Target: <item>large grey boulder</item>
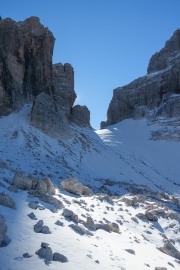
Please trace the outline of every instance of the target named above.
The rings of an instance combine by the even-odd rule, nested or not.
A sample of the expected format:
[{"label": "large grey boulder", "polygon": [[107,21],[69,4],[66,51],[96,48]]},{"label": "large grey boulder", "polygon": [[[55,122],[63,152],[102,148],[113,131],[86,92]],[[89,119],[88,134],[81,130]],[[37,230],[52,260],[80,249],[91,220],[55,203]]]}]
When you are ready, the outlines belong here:
[{"label": "large grey boulder", "polygon": [[6,225],[4,217],[0,214],[0,246],[1,246],[4,240],[5,236],[7,232],[7,223]]},{"label": "large grey boulder", "polygon": [[10,208],[11,208],[15,209],[16,207],[16,205],[14,201],[10,196],[10,195],[4,192],[1,192],[0,195],[0,205]]},{"label": "large grey boulder", "polygon": [[174,246],[170,241],[167,241],[164,245],[164,246],[159,248],[159,250],[166,254],[175,258],[179,260],[180,260],[180,253]]},{"label": "large grey boulder", "polygon": [[53,255],[52,250],[49,246],[49,244],[42,242],[41,244],[41,248],[34,253],[36,254],[40,257],[48,261],[52,261],[53,259]]},{"label": "large grey boulder", "polygon": [[[42,201],[50,204],[54,206],[59,209],[62,209],[64,206],[62,202],[58,199],[47,193],[43,193],[35,190],[31,190],[28,192],[29,196],[36,197]],[[36,209],[38,206],[39,205],[35,205]]]},{"label": "large grey boulder", "polygon": [[65,208],[64,210],[63,208],[63,212],[62,215],[67,218],[68,218],[73,221],[76,222],[78,222],[78,215],[77,215],[71,210]]},{"label": "large grey boulder", "polygon": [[55,193],[55,188],[53,184],[50,179],[49,177],[42,179],[34,178],[34,177],[30,175],[20,171],[19,171],[15,173],[15,174],[12,181],[12,184],[18,188],[24,190],[35,190],[39,192],[40,193],[47,193],[51,195],[54,195]]},{"label": "large grey boulder", "polygon": [[12,182],[13,185],[20,189],[25,190],[30,190],[32,188],[33,182],[33,178],[31,177],[27,174],[23,172],[17,171],[14,176]]},{"label": "large grey boulder", "polygon": [[82,196],[91,196],[93,195],[93,191],[89,188],[81,183],[80,181],[75,178],[71,178],[69,179],[68,179],[61,181],[61,186],[62,184],[63,189],[71,193]]}]

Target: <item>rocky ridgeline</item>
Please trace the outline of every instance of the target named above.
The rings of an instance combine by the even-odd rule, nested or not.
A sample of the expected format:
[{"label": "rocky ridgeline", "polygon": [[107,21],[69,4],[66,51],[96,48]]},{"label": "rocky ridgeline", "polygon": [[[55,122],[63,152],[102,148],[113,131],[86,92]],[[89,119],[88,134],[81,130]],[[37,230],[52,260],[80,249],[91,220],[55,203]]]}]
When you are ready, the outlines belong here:
[{"label": "rocky ridgeline", "polygon": [[179,118],[180,114],[180,31],[179,29],[174,32],[172,37],[167,41],[164,48],[159,52],[154,54],[150,60],[148,68],[148,74],[135,80],[128,85],[118,88],[113,91],[113,97],[110,103],[107,114],[107,121],[101,123],[101,128],[104,128],[108,126],[119,122],[125,119],[132,118],[137,119],[145,117],[153,119],[157,119],[158,117],[173,118]]},{"label": "rocky ridgeline", "polygon": [[15,110],[20,108],[24,103],[33,103],[31,118],[32,124],[50,135],[56,136],[62,138],[66,138],[71,136],[72,132],[69,125],[71,123],[84,127],[90,127],[90,113],[86,106],[73,107],[76,98],[76,94],[74,90],[74,74],[73,67],[69,64],[63,64],[60,63],[52,65],[52,57],[55,39],[52,33],[40,23],[39,17],[31,17],[22,22],[16,22],[11,19],[6,19],[0,20],[0,108],[0,115],[6,115]]}]

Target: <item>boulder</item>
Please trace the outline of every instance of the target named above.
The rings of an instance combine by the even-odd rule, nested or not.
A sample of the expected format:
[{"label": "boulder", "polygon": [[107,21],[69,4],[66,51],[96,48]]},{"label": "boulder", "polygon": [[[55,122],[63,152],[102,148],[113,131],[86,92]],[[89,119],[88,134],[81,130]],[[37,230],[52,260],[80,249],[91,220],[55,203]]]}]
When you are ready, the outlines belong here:
[{"label": "boulder", "polygon": [[7,232],[7,225],[6,225],[4,217],[0,214],[0,247],[3,243],[4,239]]},{"label": "boulder", "polygon": [[56,252],[54,253],[53,254],[53,261],[58,261],[62,263],[68,262],[68,261],[67,257],[57,252]]},{"label": "boulder", "polygon": [[36,254],[40,257],[48,261],[52,261],[53,260],[53,256],[52,249],[49,247],[44,247],[44,246],[42,247],[34,253]]},{"label": "boulder", "polygon": [[83,223],[85,227],[91,230],[96,230],[96,224],[95,224],[93,219],[91,219],[93,218],[88,216],[87,219],[87,221]]},{"label": "boulder", "polygon": [[69,227],[71,227],[73,230],[81,235],[86,235],[93,236],[93,233],[92,233],[81,226],[76,224],[70,224]]},{"label": "boulder", "polygon": [[61,214],[65,217],[66,217],[75,222],[78,222],[78,215],[77,215],[71,210],[65,208],[64,210],[63,208],[63,213]]},{"label": "boulder", "polygon": [[33,212],[32,212],[28,214],[28,217],[33,220],[37,220],[37,218]]},{"label": "boulder", "polygon": [[14,201],[10,196],[10,195],[4,192],[1,192],[0,195],[0,205],[11,208],[15,209],[16,207],[16,205]]},{"label": "boulder", "polygon": [[170,241],[167,241],[164,245],[164,246],[159,248],[160,251],[179,260],[180,260],[180,253]]},{"label": "boulder", "polygon": [[110,228],[111,231],[117,233],[119,233],[119,225],[117,223],[113,222],[109,224]]},{"label": "boulder", "polygon": [[39,179],[32,176],[23,172],[18,171],[15,174],[12,181],[13,186],[23,190],[35,190],[39,192],[40,193],[47,193],[51,195],[54,195],[55,193],[55,188],[50,179],[50,178]]},{"label": "boulder", "polygon": [[145,217],[150,221],[157,221],[158,220],[157,216],[153,214],[153,212],[147,210],[145,213]]},{"label": "boulder", "polygon": [[[64,206],[62,202],[58,199],[47,193],[42,193],[38,191],[34,190],[32,190],[28,192],[29,196],[37,197],[38,199],[42,201],[50,204],[54,206],[59,209],[62,209]],[[37,208],[35,209],[39,208],[38,203],[37,205],[35,204],[33,205]],[[33,209],[35,208],[30,207]]]},{"label": "boulder", "polygon": [[28,174],[23,172],[17,171],[14,176],[12,182],[13,185],[20,189],[25,190],[30,190],[32,188],[33,182],[33,178],[28,175]]},{"label": "boulder", "polygon": [[51,234],[51,233],[48,226],[44,226],[44,224],[43,220],[39,220],[34,226],[34,231],[37,233],[47,234]]},{"label": "boulder", "polygon": [[64,190],[65,190],[76,195],[85,196],[91,196],[93,195],[93,191],[89,188],[81,183],[80,181],[75,178],[71,178],[69,179],[68,179],[61,181],[61,184]]}]

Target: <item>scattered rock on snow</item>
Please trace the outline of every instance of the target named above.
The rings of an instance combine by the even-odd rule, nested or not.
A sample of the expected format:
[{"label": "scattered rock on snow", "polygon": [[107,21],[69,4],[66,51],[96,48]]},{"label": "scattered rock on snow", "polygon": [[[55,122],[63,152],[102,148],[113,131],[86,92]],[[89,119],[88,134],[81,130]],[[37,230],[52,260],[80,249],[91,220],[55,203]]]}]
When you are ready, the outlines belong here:
[{"label": "scattered rock on snow", "polygon": [[4,192],[1,192],[0,195],[0,205],[11,208],[15,209],[16,207],[16,205],[12,198],[9,196],[10,195]]},{"label": "scattered rock on snow", "polygon": [[53,195],[55,194],[55,190],[54,186],[49,178],[39,179],[35,178],[30,175],[23,172],[18,172],[20,171],[16,172],[12,181],[12,184],[18,188],[24,190],[36,190],[42,193],[47,193],[51,195]]},{"label": "scattered rock on snow", "polygon": [[28,253],[24,253],[23,256],[25,258],[30,258],[34,255],[31,255]]},{"label": "scattered rock on snow", "polygon": [[110,228],[111,231],[117,233],[119,233],[119,225],[116,223],[114,222],[109,224]]},{"label": "scattered rock on snow", "polygon": [[40,205],[37,201],[33,202],[33,201],[28,204],[28,205],[31,209],[36,210],[37,209],[42,210],[46,209],[44,207]]},{"label": "scattered rock on snow", "polygon": [[76,232],[82,235],[86,235],[93,236],[93,233],[90,232],[81,226],[76,224],[70,224],[69,227],[70,227]]},{"label": "scattered rock on snow", "polygon": [[103,224],[100,223],[96,225],[97,230],[98,229],[101,229],[107,231],[107,232],[111,232],[111,228],[109,224],[107,224],[101,223]]},{"label": "scattered rock on snow", "polygon": [[67,257],[57,252],[56,252],[54,253],[53,254],[53,261],[58,261],[62,263],[68,262],[68,261]]},{"label": "scattered rock on snow", "polygon": [[33,212],[32,211],[29,215],[28,213],[28,217],[33,220],[37,220],[37,218]]},{"label": "scattered rock on snow", "polygon": [[64,210],[63,208],[63,212],[62,215],[67,218],[68,218],[73,221],[76,222],[78,222],[78,215],[77,215],[71,210],[65,208]]},{"label": "scattered rock on snow", "polygon": [[46,193],[39,193],[39,192],[35,190],[32,190],[28,192],[29,196],[37,197],[39,199],[44,202],[48,203],[58,208],[58,209],[62,209],[64,206],[62,202],[56,198],[51,195],[50,195]]},{"label": "scattered rock on snow", "polygon": [[93,195],[93,191],[89,188],[81,183],[80,181],[75,178],[71,178],[69,179],[68,179],[61,181],[61,184],[64,190],[65,190],[76,195],[83,196],[91,196]]},{"label": "scattered rock on snow", "polygon": [[53,255],[52,250],[51,248],[47,246],[42,246],[44,247],[40,246],[42,247],[34,253],[36,254],[40,257],[48,261],[52,261],[53,259]]},{"label": "scattered rock on snow", "polygon": [[157,216],[156,216],[150,211],[146,211],[145,213],[145,217],[150,221],[157,221],[158,220]]},{"label": "scattered rock on snow", "polygon": [[32,177],[31,177],[27,174],[23,172],[17,171],[14,176],[13,181],[12,179],[12,184],[18,188],[24,190],[30,190],[32,187],[33,180]]},{"label": "scattered rock on snow", "polygon": [[44,226],[44,224],[43,220],[39,220],[34,226],[34,230],[36,233],[51,234],[51,233],[48,226]]},{"label": "scattered rock on snow", "polygon": [[87,228],[91,230],[96,230],[96,224],[95,224],[93,219],[91,219],[93,218],[88,216],[86,222],[83,223],[83,225]]},{"label": "scattered rock on snow", "polygon": [[164,245],[164,246],[159,248],[160,251],[179,260],[180,260],[180,253],[174,246],[170,241],[167,241]]},{"label": "scattered rock on snow", "polygon": [[58,220],[54,223],[59,226],[64,226],[64,223],[59,220]]},{"label": "scattered rock on snow", "polygon": [[135,251],[132,249],[125,249],[128,253],[133,254],[135,255]]}]

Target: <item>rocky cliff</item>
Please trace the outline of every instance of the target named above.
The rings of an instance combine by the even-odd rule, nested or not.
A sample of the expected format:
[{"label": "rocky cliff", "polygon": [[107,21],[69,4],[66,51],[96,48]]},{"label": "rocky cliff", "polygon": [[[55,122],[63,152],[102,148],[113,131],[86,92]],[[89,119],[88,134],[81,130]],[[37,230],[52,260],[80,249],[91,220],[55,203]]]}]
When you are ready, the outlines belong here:
[{"label": "rocky cliff", "polygon": [[180,117],[180,100],[179,96],[180,92],[180,31],[179,29],[174,32],[172,37],[167,41],[164,48],[159,52],[154,54],[150,60],[148,68],[148,75],[139,78],[127,85],[116,89],[113,92],[113,97],[110,103],[107,114],[107,121],[101,123],[101,128],[108,126],[129,118],[135,118],[135,119],[144,117],[151,118],[160,116],[167,117]]},{"label": "rocky cliff", "polygon": [[[52,57],[55,38],[49,30],[41,24],[39,18],[35,17],[31,17],[22,22],[16,22],[11,19],[6,19],[0,20],[0,115],[6,115],[14,110],[19,109],[24,103],[33,103],[31,116],[32,120],[32,124],[49,134],[65,138],[71,136],[72,133],[69,125],[74,118],[71,114],[76,97],[74,89],[74,72],[73,67],[69,64],[62,65],[61,63],[52,65]],[[75,121],[76,125],[90,127],[90,118],[86,118],[87,123]],[[85,110],[80,106],[78,112],[75,108],[76,113],[80,114],[75,118],[82,119],[81,115]]]}]

